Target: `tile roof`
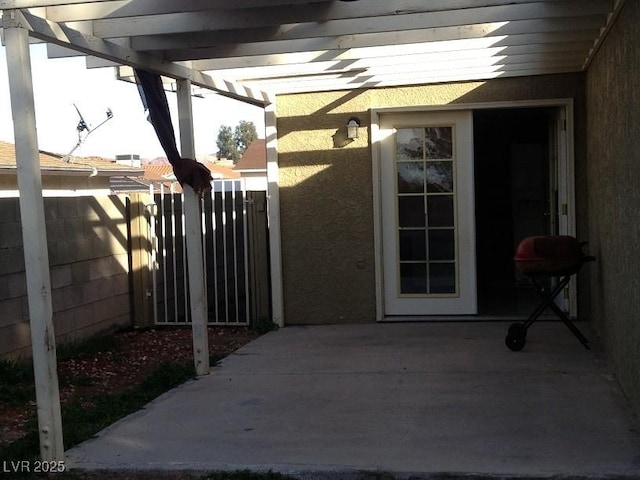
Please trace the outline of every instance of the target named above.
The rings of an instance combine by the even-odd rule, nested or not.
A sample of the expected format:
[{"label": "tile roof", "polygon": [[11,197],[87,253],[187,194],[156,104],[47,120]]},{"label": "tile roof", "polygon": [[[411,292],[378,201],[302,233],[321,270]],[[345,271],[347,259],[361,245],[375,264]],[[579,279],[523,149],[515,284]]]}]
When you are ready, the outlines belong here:
[{"label": "tile roof", "polygon": [[210,170],[212,175],[214,179],[230,179],[239,178],[242,176],[232,168],[227,167],[215,164],[215,163],[207,161],[201,162]]},{"label": "tile roof", "polygon": [[143,177],[147,180],[154,181],[177,181],[173,173],[173,167],[169,164],[159,165],[155,164],[153,165],[143,165],[144,173]]},{"label": "tile roof", "polygon": [[149,182],[144,180],[142,177],[116,176],[109,177],[109,185],[112,192],[117,194],[118,193],[145,192],[149,192]]},{"label": "tile roof", "polygon": [[[133,176],[142,175],[142,169],[119,164],[113,161],[99,157],[72,157],[70,162],[65,161],[62,155],[41,151],[39,153],[41,174],[46,175],[82,175],[88,173],[103,176],[126,175]],[[0,141],[0,174],[14,174],[16,170],[16,166],[15,145],[11,143]]]},{"label": "tile roof", "polygon": [[234,168],[235,171],[260,170],[266,170],[266,144],[265,139],[255,139],[249,146],[240,159],[239,159]]},{"label": "tile roof", "polygon": [[[158,181],[177,181],[173,173],[173,167],[169,164],[164,165],[144,165],[143,167],[145,171],[144,176],[145,180]],[[240,178],[240,174],[232,169],[227,167],[216,165],[215,163],[206,161],[201,161],[211,172],[214,179],[227,179]]]}]

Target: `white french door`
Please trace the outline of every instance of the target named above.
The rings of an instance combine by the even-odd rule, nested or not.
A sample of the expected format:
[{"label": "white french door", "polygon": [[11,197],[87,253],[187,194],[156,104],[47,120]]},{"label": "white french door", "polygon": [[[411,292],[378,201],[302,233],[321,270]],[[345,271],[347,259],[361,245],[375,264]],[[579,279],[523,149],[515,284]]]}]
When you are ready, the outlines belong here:
[{"label": "white french door", "polygon": [[471,111],[386,113],[380,115],[380,183],[381,205],[383,307],[385,316],[465,315],[477,313],[472,118]]}]

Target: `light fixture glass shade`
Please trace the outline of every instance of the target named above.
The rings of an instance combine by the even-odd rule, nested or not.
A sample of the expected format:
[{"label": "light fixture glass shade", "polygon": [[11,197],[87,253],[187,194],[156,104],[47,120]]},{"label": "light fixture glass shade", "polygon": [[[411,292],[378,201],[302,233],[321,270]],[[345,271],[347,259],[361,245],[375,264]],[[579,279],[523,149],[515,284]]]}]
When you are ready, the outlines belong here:
[{"label": "light fixture glass shade", "polygon": [[359,121],[355,118],[352,118],[348,121],[347,126],[347,138],[350,139],[354,139],[358,138],[358,129],[360,125]]}]

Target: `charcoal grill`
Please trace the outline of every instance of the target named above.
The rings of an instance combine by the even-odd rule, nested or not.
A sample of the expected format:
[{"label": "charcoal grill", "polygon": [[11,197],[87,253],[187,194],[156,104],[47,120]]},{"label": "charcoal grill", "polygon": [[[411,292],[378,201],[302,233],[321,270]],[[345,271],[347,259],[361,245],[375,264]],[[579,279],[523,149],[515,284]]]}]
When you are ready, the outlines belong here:
[{"label": "charcoal grill", "polygon": [[[566,313],[555,304],[554,300],[568,284],[572,276],[578,272],[586,262],[595,261],[594,257],[585,254],[583,249],[587,242],[580,242],[573,236],[535,236],[523,239],[518,245],[514,259],[516,267],[521,273],[527,276],[542,300],[524,323],[517,322],[510,325],[505,340],[507,347],[514,351],[519,351],[524,347],[529,327],[534,323],[547,308],[551,309],[578,339],[585,348],[589,349],[589,343],[587,339],[568,317]],[[555,286],[546,289],[542,284],[543,278],[558,278]]]}]

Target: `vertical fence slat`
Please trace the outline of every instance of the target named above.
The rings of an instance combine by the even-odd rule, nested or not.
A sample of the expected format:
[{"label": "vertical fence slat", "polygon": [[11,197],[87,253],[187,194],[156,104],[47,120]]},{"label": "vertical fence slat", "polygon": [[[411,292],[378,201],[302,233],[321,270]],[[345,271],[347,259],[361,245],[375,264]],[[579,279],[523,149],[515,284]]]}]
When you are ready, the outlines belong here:
[{"label": "vertical fence slat", "polygon": [[250,306],[249,283],[249,254],[248,231],[248,219],[247,204],[248,202],[246,186],[246,182],[241,182],[242,200],[242,211],[243,231],[244,277],[245,313],[245,319],[250,319]]},{"label": "vertical fence slat", "polygon": [[174,185],[172,182],[170,189],[171,220],[171,223],[172,253],[173,281],[173,292],[174,296],[173,301],[173,306],[174,316],[173,321],[176,322],[178,317],[178,309],[177,262],[176,233],[177,235],[176,221],[175,192]]},{"label": "vertical fence slat", "polygon": [[190,296],[189,293],[188,270],[186,232],[186,217],[184,195],[180,195],[181,217],[182,254],[183,278],[183,283],[184,315],[185,322],[188,323],[191,317],[189,301]]},{"label": "vertical fence slat", "polygon": [[[202,252],[204,269],[203,267],[205,287],[205,291],[208,297],[207,284],[208,286],[208,279],[207,268],[208,264],[207,245],[206,241],[207,237],[206,213],[205,208],[205,200],[204,196],[200,198],[201,225],[201,229],[202,235],[201,242],[203,246]],[[209,316],[209,312],[207,312],[207,316]],[[208,301],[207,306],[208,308]]]},{"label": "vertical fence slat", "polygon": [[169,309],[168,300],[167,265],[166,261],[167,257],[167,248],[166,244],[167,234],[167,226],[165,206],[166,203],[164,193],[164,185],[161,183],[160,192],[160,208],[162,223],[162,246],[163,282],[163,302],[164,306],[163,315],[163,323],[168,323],[168,307]]},{"label": "vertical fence slat", "polygon": [[236,200],[236,194],[235,181],[232,181],[232,213],[232,228],[233,250],[233,256],[234,286],[234,299],[235,317],[235,321],[239,322],[239,301],[238,280],[238,276],[237,235],[237,216],[236,209],[237,205]]},{"label": "vertical fence slat", "polygon": [[215,307],[214,309],[215,313],[215,323],[219,323],[219,318],[218,303],[219,299],[218,290],[218,257],[217,252],[218,244],[217,240],[218,234],[218,230],[216,208],[216,193],[215,188],[212,188],[212,198],[211,202],[212,216],[212,225],[213,233],[212,231],[213,267],[213,271],[214,275],[213,280],[214,303]]},{"label": "vertical fence slat", "polygon": [[221,183],[222,197],[222,227],[223,249],[223,265],[224,279],[223,283],[224,293],[225,319],[225,323],[229,322],[228,286],[228,271],[227,228],[227,212],[226,189],[226,185],[224,181]]},{"label": "vertical fence slat", "polygon": [[153,307],[153,318],[154,324],[158,324],[158,308],[157,303],[158,299],[157,284],[157,278],[158,262],[157,258],[158,246],[157,227],[158,215],[157,205],[155,201],[155,195],[153,183],[151,183],[149,187],[150,204],[149,207],[149,241],[150,239],[149,265],[151,269],[152,283],[152,291],[151,291]]}]

